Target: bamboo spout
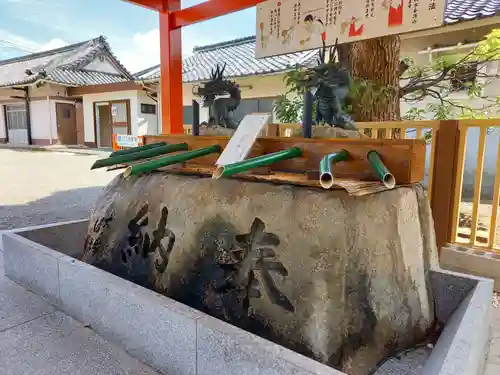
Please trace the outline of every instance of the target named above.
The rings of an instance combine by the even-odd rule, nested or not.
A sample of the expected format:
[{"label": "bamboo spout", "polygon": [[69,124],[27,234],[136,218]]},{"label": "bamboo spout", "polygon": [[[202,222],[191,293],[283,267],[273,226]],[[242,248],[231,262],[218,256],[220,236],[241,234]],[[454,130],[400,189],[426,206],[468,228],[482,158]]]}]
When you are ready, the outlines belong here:
[{"label": "bamboo spout", "polygon": [[100,168],[135,161],[154,157],[169,153],[187,150],[189,146],[185,143],[178,144],[172,144],[164,146],[157,147],[129,154],[113,156],[105,159],[101,159],[96,161],[91,168],[92,169]]},{"label": "bamboo spout", "polygon": [[155,148],[158,147],[165,146],[168,144],[165,142],[156,142],[158,143],[154,143],[136,147],[131,148],[122,150],[118,150],[110,154],[109,157],[112,157],[122,155],[129,154],[146,150]]},{"label": "bamboo spout", "polygon": [[292,147],[292,148],[274,153],[268,154],[227,165],[223,166],[218,166],[214,172],[212,176],[213,179],[218,179],[224,176],[229,176],[243,172],[248,170],[257,168],[272,164],[279,161],[293,158],[298,157],[302,155],[301,149],[297,147]]},{"label": "bamboo spout", "polygon": [[332,172],[333,164],[338,162],[347,160],[350,156],[346,150],[342,150],[325,156],[320,162],[319,168],[320,176],[320,185],[325,189],[330,189],[334,184],[334,177]]},{"label": "bamboo spout", "polygon": [[367,156],[368,160],[372,166],[375,170],[377,175],[384,185],[389,189],[393,189],[396,185],[396,180],[394,176],[390,172],[382,161],[379,154],[374,150],[368,152]]},{"label": "bamboo spout", "polygon": [[131,175],[137,175],[137,174],[150,172],[159,168],[183,162],[208,155],[214,153],[220,153],[222,150],[221,146],[217,145],[185,152],[180,154],[172,155],[157,159],[130,166],[123,172],[123,176],[127,177]]}]

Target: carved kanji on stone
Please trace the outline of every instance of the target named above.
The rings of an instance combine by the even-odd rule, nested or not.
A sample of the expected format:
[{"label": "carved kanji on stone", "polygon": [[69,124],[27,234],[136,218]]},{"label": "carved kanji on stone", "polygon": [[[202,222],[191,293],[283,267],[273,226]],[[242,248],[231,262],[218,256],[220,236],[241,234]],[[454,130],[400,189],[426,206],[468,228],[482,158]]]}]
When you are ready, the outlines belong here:
[{"label": "carved kanji on stone", "polygon": [[[152,240],[149,234],[145,229],[149,222],[148,214],[149,208],[147,204],[142,207],[138,213],[128,224],[129,233],[127,241],[128,245],[122,252],[122,261],[126,264],[134,251],[136,255],[141,255],[145,260],[149,254],[154,253],[158,250],[161,261],[155,260],[155,268],[161,273],[165,272],[168,263],[169,257],[175,243],[175,234],[167,227],[168,211],[167,207],[162,208],[161,216],[156,228],[153,232]],[[168,244],[166,248],[163,246],[162,241],[164,238],[168,238]]]},{"label": "carved kanji on stone", "polygon": [[[294,312],[295,308],[289,299],[279,290],[273,277],[274,274],[284,277],[288,276],[288,272],[282,263],[276,260],[276,254],[275,249],[280,243],[279,237],[276,234],[265,232],[265,225],[259,218],[255,218],[251,227],[250,233],[240,235],[236,235],[235,246],[217,257],[216,261],[220,264],[225,264],[235,266],[235,271],[227,281],[232,288],[245,289],[248,298],[259,298],[262,296],[260,287],[263,286],[271,302],[278,305],[287,311]],[[257,277],[257,271],[261,277]]]},{"label": "carved kanji on stone", "polygon": [[91,232],[86,236],[85,240],[84,249],[88,249],[94,254],[100,251],[103,236],[105,229],[109,228],[111,222],[114,218],[114,214],[112,211],[108,216],[100,218],[96,221],[92,227]]}]

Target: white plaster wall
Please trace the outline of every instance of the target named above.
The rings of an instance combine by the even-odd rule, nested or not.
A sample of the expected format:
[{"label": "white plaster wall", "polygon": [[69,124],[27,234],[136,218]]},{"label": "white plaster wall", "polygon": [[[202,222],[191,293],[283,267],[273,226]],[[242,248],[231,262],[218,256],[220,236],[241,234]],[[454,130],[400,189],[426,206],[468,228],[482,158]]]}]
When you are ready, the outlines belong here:
[{"label": "white plaster wall", "polygon": [[30,102],[31,119],[32,139],[36,140],[40,139],[44,139],[48,140],[52,139],[57,138],[57,134],[55,137],[51,137],[51,133],[50,110],[50,100],[38,100]]},{"label": "white plaster wall", "polygon": [[[158,135],[158,107],[156,102],[147,96],[145,92],[139,90],[138,95],[138,104],[137,102],[138,117],[137,121],[138,135]],[[141,113],[141,104],[150,104],[155,105],[157,110],[157,114],[147,114]]]},{"label": "white plaster wall", "polygon": [[107,58],[104,58],[104,61],[100,61],[99,56],[92,61],[84,67],[84,70],[88,70],[104,72],[111,73],[121,73],[117,71],[117,70],[111,63]]},{"label": "white plaster wall", "polygon": [[[234,80],[240,87],[242,98],[243,99],[274,97],[284,94],[287,90],[283,80],[285,74],[273,74],[275,75],[256,76],[240,78]],[[193,84],[183,84],[183,105],[188,106],[192,105],[192,100],[195,98],[192,93],[193,87],[195,87],[197,83]],[[200,115],[200,122],[202,120]]]},{"label": "white plaster wall", "polygon": [[162,132],[162,117],[161,98],[161,93],[160,86],[158,85],[156,85],[157,99],[158,100],[157,107],[158,122],[157,127],[157,134],[161,134]]},{"label": "white plaster wall", "polygon": [[138,135],[138,90],[129,90],[127,91],[122,91],[94,94],[83,95],[84,123],[85,142],[95,142],[94,121],[93,103],[98,102],[105,102],[115,100],[130,100],[131,129],[132,135]]},{"label": "white plaster wall", "polygon": [[0,104],[0,138],[6,138],[5,125],[5,119],[4,110],[4,106]]}]

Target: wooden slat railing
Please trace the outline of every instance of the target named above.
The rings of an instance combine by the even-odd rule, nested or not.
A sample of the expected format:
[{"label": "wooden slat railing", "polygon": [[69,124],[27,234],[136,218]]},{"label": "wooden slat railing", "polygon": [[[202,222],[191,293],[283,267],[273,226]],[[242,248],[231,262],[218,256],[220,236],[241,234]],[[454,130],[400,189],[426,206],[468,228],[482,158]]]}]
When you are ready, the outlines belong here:
[{"label": "wooden slat railing", "polygon": [[[459,120],[460,138],[457,154],[457,159],[456,172],[454,184],[455,187],[453,205],[453,212],[451,232],[449,243],[459,243],[489,251],[500,252],[500,246],[497,242],[498,210],[500,199],[500,142],[496,141],[497,145],[495,165],[495,173],[490,215],[486,223],[480,221],[481,203],[481,195],[483,188],[483,182],[485,163],[487,138],[491,136],[493,141],[497,135],[487,130],[493,130],[500,129],[500,119],[490,119],[486,120]],[[466,151],[468,146],[473,148],[470,149],[476,156],[476,165],[472,203],[472,210],[470,222],[470,234],[468,233],[469,229],[467,225],[460,226],[460,215],[463,211],[462,202],[463,189],[464,185]],[[473,129],[477,129],[479,136],[477,144],[468,144],[469,137],[468,134]],[[487,228],[479,228],[480,222]]]}]

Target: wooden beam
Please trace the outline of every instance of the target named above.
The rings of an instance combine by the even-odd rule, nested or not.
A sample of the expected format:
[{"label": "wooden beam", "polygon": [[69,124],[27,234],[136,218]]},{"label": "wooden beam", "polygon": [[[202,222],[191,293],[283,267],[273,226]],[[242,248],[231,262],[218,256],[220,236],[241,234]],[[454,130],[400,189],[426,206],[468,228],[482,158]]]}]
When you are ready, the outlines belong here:
[{"label": "wooden beam", "polygon": [[92,85],[80,87],[72,87],[67,89],[68,96],[81,96],[87,94],[91,94],[111,92],[115,91],[138,90],[143,90],[142,86],[138,85],[133,81],[129,81],[125,82],[115,83],[96,85]]},{"label": "wooden beam", "polygon": [[172,22],[172,12],[181,9],[181,0],[169,0],[169,11],[165,12],[160,12],[160,48],[161,54],[160,58],[161,68],[160,80],[161,88],[161,104],[162,134],[184,134],[183,121],[183,101],[182,78],[182,51],[181,28],[174,29]]},{"label": "wooden beam", "polygon": [[149,9],[158,11],[162,11],[166,10],[166,2],[163,0],[124,0],[124,1]]},{"label": "wooden beam", "polygon": [[176,29],[214,18],[253,7],[267,0],[208,0],[200,4],[187,8],[173,12],[172,16],[173,18],[173,28]]},{"label": "wooden beam", "polygon": [[[451,24],[440,27],[402,34],[400,36],[401,40],[411,39],[444,34],[446,33],[459,31],[466,30],[472,30],[476,28],[481,28],[486,26],[490,26],[493,28],[500,24],[500,16],[493,16],[489,17],[483,18],[467,21],[464,21]],[[480,37],[484,37],[481,34]]]}]

